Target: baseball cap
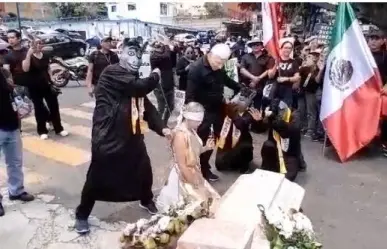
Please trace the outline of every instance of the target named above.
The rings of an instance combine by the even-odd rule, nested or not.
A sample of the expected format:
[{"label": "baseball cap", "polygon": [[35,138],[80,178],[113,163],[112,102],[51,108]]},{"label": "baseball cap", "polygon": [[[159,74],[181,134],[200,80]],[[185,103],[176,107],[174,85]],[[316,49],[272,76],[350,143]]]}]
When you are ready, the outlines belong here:
[{"label": "baseball cap", "polygon": [[385,36],[384,32],[381,30],[371,30],[367,36],[367,37],[371,37],[384,38]]}]

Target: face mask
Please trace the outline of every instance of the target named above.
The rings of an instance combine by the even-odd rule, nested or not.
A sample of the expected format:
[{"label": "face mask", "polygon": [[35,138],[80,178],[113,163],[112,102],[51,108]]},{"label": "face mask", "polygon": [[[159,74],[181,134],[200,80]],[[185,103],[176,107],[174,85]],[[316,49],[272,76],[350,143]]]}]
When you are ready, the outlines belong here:
[{"label": "face mask", "polygon": [[138,72],[139,69],[142,63],[142,52],[140,48],[136,47],[124,47],[124,48],[121,55],[119,64],[124,68],[131,72]]}]

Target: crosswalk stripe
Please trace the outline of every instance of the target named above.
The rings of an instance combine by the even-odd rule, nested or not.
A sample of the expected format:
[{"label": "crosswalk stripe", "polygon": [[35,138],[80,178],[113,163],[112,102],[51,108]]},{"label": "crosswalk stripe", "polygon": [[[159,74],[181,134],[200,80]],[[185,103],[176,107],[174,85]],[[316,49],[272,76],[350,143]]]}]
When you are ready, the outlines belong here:
[{"label": "crosswalk stripe", "polygon": [[90,120],[91,122],[93,114],[88,112],[83,111],[71,108],[61,108],[60,111],[61,114],[65,114],[65,115],[77,118]]},{"label": "crosswalk stripe", "polygon": [[62,143],[50,140],[42,140],[38,137],[30,134],[23,133],[22,142],[23,140],[23,148],[32,153],[61,163],[75,167],[80,165],[89,161],[91,157],[90,152]]},{"label": "crosswalk stripe", "polygon": [[88,102],[81,104],[82,107],[95,108],[95,101],[92,101]]},{"label": "crosswalk stripe", "polygon": [[[66,131],[67,131],[71,134],[75,134],[83,137],[91,139],[91,128],[89,127],[84,126],[80,125],[71,125],[63,121],[62,120],[62,125]],[[36,122],[34,117],[27,117],[29,118],[24,118],[22,121],[22,123],[33,124],[31,125],[36,125]]]}]

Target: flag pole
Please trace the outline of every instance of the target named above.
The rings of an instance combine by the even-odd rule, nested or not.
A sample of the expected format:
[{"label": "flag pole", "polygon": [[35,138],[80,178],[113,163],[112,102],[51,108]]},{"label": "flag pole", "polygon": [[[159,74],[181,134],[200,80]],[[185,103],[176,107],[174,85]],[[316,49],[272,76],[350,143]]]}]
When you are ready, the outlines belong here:
[{"label": "flag pole", "polygon": [[325,157],[326,153],[325,154],[326,150],[327,138],[326,132],[324,135],[324,139],[322,151],[323,156]]}]

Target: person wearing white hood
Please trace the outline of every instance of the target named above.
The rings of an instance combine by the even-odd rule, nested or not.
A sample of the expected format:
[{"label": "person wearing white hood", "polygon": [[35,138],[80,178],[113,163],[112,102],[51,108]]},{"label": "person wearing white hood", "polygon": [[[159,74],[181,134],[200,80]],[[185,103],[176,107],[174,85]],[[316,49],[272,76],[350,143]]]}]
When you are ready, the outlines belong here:
[{"label": "person wearing white hood", "polygon": [[[224,107],[224,99],[223,94],[225,85],[230,88],[236,93],[242,88],[242,85],[228,77],[224,69],[224,65],[231,55],[231,49],[225,44],[216,44],[210,51],[210,52],[192,64],[187,78],[186,103],[193,102],[197,102],[204,106],[205,112],[203,121],[198,129],[198,134],[205,144],[207,139],[212,135],[214,135],[216,139],[219,138],[223,122],[222,111]],[[209,160],[213,150],[209,150],[201,154],[200,158],[201,170],[204,177],[210,181],[216,181],[220,178],[212,173],[210,169]],[[214,134],[211,134],[212,129]]]}]

